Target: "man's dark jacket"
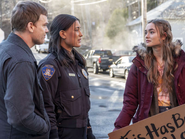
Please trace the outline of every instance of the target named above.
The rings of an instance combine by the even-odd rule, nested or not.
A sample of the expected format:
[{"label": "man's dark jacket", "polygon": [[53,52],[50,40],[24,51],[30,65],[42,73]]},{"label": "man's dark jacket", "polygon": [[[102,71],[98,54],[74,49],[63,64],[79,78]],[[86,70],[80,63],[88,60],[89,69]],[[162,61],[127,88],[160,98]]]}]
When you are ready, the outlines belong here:
[{"label": "man's dark jacket", "polygon": [[11,33],[7,39],[0,44],[0,86],[0,139],[48,139],[49,128],[50,126],[48,117],[44,108],[43,98],[42,97],[41,88],[38,81],[37,74],[37,66],[36,61],[30,49],[24,41],[20,37],[13,33]]}]

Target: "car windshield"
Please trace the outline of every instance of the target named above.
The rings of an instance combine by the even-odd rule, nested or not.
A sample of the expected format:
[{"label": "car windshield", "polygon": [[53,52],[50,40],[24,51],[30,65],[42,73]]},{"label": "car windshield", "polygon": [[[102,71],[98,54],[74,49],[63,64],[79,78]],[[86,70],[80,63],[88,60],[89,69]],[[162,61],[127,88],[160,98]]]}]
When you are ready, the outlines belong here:
[{"label": "car windshield", "polygon": [[122,63],[132,63],[132,59],[133,60],[135,56],[125,56],[123,57],[122,58]]},{"label": "car windshield", "polygon": [[112,54],[115,56],[121,56],[132,55],[136,55],[134,54],[136,53],[131,50],[118,50]]},{"label": "car windshield", "polygon": [[129,63],[133,62],[132,61],[135,57],[136,56],[131,56],[133,57],[129,57]]},{"label": "car windshield", "polygon": [[95,50],[94,55],[106,55],[111,56],[112,55],[111,51],[96,51]]}]

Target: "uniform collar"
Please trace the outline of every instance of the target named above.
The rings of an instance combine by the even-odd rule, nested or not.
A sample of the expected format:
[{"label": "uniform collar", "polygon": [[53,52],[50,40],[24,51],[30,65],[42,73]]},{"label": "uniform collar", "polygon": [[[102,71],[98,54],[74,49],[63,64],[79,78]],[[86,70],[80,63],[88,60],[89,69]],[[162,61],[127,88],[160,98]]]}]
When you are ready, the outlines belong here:
[{"label": "uniform collar", "polygon": [[22,38],[21,38],[17,35],[13,33],[10,33],[10,34],[7,39],[7,41],[8,41],[14,44],[22,49],[32,58],[35,63],[36,61],[36,60],[31,50],[28,45],[24,42]]},{"label": "uniform collar", "polygon": [[72,59],[69,53],[65,48],[64,50],[65,52],[65,56],[69,58],[70,62],[72,63],[76,62],[80,64],[81,67],[83,64],[82,60],[78,54],[77,54],[75,49],[74,48],[71,50],[71,54],[72,53],[74,57],[74,62]]}]

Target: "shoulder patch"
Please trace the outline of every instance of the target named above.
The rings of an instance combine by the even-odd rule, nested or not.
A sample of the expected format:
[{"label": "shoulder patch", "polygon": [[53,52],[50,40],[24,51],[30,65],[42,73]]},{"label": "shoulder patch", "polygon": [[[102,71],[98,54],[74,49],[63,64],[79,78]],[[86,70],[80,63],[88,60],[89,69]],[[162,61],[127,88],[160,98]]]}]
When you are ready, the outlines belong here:
[{"label": "shoulder patch", "polygon": [[45,65],[42,69],[42,74],[45,80],[47,81],[53,76],[55,72],[55,68],[51,65]]},{"label": "shoulder patch", "polygon": [[82,73],[85,78],[88,79],[88,77],[87,72],[83,69],[82,68]]}]

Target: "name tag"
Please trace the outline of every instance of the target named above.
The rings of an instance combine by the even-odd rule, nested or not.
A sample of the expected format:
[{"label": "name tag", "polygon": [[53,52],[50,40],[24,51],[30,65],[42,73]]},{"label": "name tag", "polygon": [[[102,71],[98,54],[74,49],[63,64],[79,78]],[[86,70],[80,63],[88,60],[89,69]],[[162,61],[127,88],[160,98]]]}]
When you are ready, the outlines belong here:
[{"label": "name tag", "polygon": [[73,73],[69,73],[69,76],[73,76],[74,78],[75,74]]}]

